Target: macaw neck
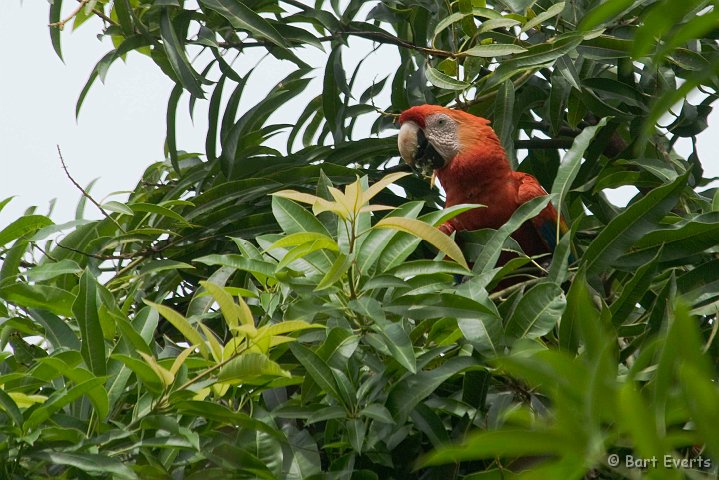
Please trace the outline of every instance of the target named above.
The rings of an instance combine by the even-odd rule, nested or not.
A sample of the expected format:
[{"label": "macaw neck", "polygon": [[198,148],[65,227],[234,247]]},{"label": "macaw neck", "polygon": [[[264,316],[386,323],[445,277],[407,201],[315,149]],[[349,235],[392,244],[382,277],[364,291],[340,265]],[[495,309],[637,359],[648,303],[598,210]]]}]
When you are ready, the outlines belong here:
[{"label": "macaw neck", "polygon": [[447,195],[448,202],[452,198],[462,198],[471,193],[483,192],[491,192],[492,186],[501,184],[511,177],[512,171],[504,150],[500,149],[489,149],[480,152],[476,151],[469,155],[460,153],[445,167],[436,171],[437,176]]}]

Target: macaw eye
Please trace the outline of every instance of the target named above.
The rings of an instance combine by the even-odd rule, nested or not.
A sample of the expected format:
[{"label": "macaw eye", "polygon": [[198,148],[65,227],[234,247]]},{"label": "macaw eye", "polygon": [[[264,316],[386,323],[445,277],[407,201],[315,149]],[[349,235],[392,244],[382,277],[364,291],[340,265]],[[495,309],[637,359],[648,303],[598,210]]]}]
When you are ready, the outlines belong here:
[{"label": "macaw eye", "polygon": [[438,125],[443,126],[445,123],[445,119],[439,119],[438,121]]}]

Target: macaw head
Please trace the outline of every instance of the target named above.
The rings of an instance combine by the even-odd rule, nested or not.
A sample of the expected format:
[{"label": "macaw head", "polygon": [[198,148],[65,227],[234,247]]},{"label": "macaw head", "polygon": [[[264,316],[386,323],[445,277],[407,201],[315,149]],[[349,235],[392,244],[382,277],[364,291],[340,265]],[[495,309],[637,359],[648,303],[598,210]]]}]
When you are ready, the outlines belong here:
[{"label": "macaw head", "polygon": [[487,120],[462,111],[449,109],[441,106],[424,104],[407,109],[400,115],[399,122],[401,126],[398,138],[398,145],[401,157],[408,164],[426,176],[430,176],[435,170],[440,170],[448,166],[460,153],[470,154],[477,149],[482,150],[488,147],[501,149],[498,139]]}]

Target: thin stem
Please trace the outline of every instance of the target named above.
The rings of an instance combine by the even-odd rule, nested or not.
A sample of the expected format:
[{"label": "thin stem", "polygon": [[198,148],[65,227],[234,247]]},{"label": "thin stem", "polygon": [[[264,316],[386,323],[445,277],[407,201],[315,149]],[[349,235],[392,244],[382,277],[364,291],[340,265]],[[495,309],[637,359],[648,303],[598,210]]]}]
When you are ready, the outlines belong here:
[{"label": "thin stem", "polygon": [[[350,292],[350,299],[356,299],[357,297],[355,281],[355,263],[353,259],[348,270],[348,280]],[[353,255],[355,243],[357,239],[356,228],[356,217],[351,217],[350,226],[351,233],[349,235],[349,254]]]},{"label": "thin stem", "polygon": [[54,23],[50,23],[49,26],[58,28],[61,30],[63,30],[66,24],[78,15],[90,0],[79,0],[78,6],[71,12],[69,16],[64,19]]},{"label": "thin stem", "polygon": [[70,174],[64,159],[59,145],[56,146],[58,152],[59,158],[61,162],[62,167],[66,175],[76,188],[79,189],[83,196],[96,206],[105,217],[110,220],[124,233],[126,233],[123,227],[112,217],[106,212],[103,208]]}]

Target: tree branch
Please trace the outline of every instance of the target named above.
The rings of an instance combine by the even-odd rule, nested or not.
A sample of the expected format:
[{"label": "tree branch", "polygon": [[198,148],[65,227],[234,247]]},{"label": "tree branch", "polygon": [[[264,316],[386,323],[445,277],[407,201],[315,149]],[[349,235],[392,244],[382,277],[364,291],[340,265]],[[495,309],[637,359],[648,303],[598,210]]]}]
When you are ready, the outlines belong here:
[{"label": "tree branch", "polygon": [[79,2],[78,6],[64,19],[54,23],[50,23],[49,26],[59,28],[59,30],[63,30],[66,24],[78,15],[90,0],[78,0]]},{"label": "tree branch", "polygon": [[103,208],[70,174],[64,159],[59,145],[56,146],[58,152],[59,158],[63,169],[65,173],[68,178],[72,183],[82,194],[86,198],[97,207],[102,214],[109,220],[110,220],[124,233],[126,233],[124,229],[117,221],[117,220],[110,216]]},{"label": "tree branch", "polygon": [[569,138],[552,138],[548,139],[536,138],[532,138],[528,140],[519,140],[515,141],[515,149],[570,149],[573,143],[573,139]]},{"label": "tree branch", "polygon": [[[355,36],[378,42],[384,44],[389,44],[416,51],[424,54],[442,58],[456,58],[462,55],[456,53],[439,49],[424,47],[408,42],[386,32],[370,32],[351,29],[335,31],[330,35],[319,37],[316,39],[321,42],[326,42],[351,36]],[[218,46],[222,48],[235,48],[240,50],[246,48],[259,47],[272,48],[274,45],[268,42],[259,40],[250,42],[218,42]],[[188,43],[194,43],[189,40]]]}]

